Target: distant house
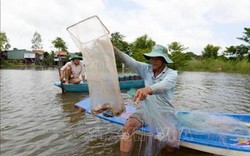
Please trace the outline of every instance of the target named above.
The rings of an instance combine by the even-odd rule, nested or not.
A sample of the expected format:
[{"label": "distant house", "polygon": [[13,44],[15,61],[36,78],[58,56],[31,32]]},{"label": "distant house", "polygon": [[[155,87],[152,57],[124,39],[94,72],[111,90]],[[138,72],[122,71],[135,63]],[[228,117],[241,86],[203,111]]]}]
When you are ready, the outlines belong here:
[{"label": "distant house", "polygon": [[45,51],[41,49],[34,49],[31,51],[35,53],[35,64],[40,64],[43,59],[44,59],[44,55]]},{"label": "distant house", "polygon": [[7,59],[9,60],[13,60],[22,61],[24,63],[34,63],[35,59],[35,52],[29,51],[24,49],[20,49],[14,48],[13,50],[9,50],[7,53]]},{"label": "distant house", "polygon": [[31,51],[35,52],[35,53],[38,58],[38,59],[43,60],[44,59],[44,55],[45,51],[41,49],[34,49]]},{"label": "distant house", "polygon": [[44,55],[44,50],[36,50],[28,51],[30,50],[20,49],[15,48],[12,50],[7,51],[7,59],[10,60],[16,60],[20,62],[27,63],[32,63],[39,64],[42,59],[43,61]]},{"label": "distant house", "polygon": [[67,61],[67,59],[68,53],[64,51],[57,51],[53,54],[55,55],[54,58],[55,65],[59,65],[60,66],[64,65]]}]

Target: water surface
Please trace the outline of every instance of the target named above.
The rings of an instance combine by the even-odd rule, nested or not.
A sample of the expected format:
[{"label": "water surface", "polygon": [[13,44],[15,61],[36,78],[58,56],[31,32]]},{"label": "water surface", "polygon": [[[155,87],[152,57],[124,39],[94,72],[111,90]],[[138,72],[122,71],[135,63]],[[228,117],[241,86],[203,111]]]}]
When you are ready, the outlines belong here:
[{"label": "water surface", "polygon": [[[119,137],[121,133],[121,127],[109,123],[87,114],[81,113],[77,113],[74,104],[87,97],[88,93],[70,93],[62,94],[61,89],[53,85],[54,81],[58,79],[58,71],[54,69],[39,70],[31,69],[15,70],[17,69],[0,69],[1,109],[0,108],[1,121],[1,127],[0,131],[1,137],[1,156],[16,155],[25,156],[70,155],[119,155]],[[178,109],[183,110],[198,110],[212,112],[243,113],[250,113],[250,75],[219,73],[195,72],[184,72],[179,74],[174,102],[174,106]],[[168,154],[177,156],[200,155],[209,156],[210,154],[180,147],[180,149]],[[123,95],[126,101],[129,101],[125,93]]]}]

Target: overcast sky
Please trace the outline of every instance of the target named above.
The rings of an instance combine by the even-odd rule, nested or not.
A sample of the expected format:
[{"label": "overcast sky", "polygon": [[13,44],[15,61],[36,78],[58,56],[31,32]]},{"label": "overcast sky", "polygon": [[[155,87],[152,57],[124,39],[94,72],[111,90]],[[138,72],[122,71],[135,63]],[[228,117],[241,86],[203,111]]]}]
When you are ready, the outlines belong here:
[{"label": "overcast sky", "polygon": [[125,36],[125,40],[131,43],[138,37],[146,34],[158,44],[167,45],[174,41],[179,42],[190,49],[186,51],[192,51],[197,54],[201,54],[201,52],[207,44],[211,44],[219,46],[223,49],[228,46],[233,45],[239,45],[245,43],[235,38],[243,36],[244,27],[250,27],[250,0],[1,0],[1,31],[6,33],[12,48],[25,49],[30,50],[32,45],[31,40],[36,30],[41,35],[43,47],[47,51],[55,50],[51,42],[60,36],[67,44],[69,52],[79,51],[75,45],[65,28],[90,16],[97,15],[107,27],[111,33],[115,32],[119,32]]}]

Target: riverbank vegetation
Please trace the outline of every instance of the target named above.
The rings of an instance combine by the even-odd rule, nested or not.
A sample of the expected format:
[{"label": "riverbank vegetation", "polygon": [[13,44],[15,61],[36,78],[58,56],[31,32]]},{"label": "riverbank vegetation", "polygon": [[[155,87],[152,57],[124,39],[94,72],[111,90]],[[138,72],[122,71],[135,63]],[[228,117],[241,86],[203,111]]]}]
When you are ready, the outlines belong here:
[{"label": "riverbank vegetation", "polygon": [[[168,66],[174,69],[181,71],[198,71],[221,72],[234,72],[241,73],[250,74],[250,28],[244,28],[245,31],[243,36],[236,39],[242,40],[245,44],[237,45],[233,45],[229,47],[226,47],[222,54],[219,56],[219,50],[222,50],[222,47],[210,44],[207,44],[204,48],[201,55],[197,55],[193,52],[187,51],[189,49],[183,45],[179,42],[172,42],[167,45],[165,45],[168,51],[166,52],[169,56],[174,62],[173,64],[169,64]],[[124,52],[130,55],[138,61],[147,62],[147,60],[143,57],[143,53],[149,52],[156,43],[150,38],[146,35],[139,37],[132,43],[128,43],[124,40],[125,36],[117,32],[112,34],[111,35],[111,40],[113,44],[119,49]],[[121,66],[121,64],[118,60],[116,65]]]},{"label": "riverbank vegetation", "polygon": [[[173,64],[169,64],[168,66],[174,69],[181,71],[198,71],[221,72],[234,72],[250,74],[250,28],[244,28],[243,37],[236,37],[243,42],[241,45],[233,45],[225,48],[210,44],[206,45],[200,55],[195,54],[195,52],[188,51],[189,48],[184,46],[179,41],[174,41],[166,45],[167,50],[166,52],[169,56],[174,62]],[[124,40],[126,37],[118,32],[116,32],[111,34],[111,40],[112,44],[125,53],[129,55],[135,59],[139,61],[146,62],[148,61],[143,56],[144,53],[150,52],[152,48],[156,43],[156,42],[146,35],[146,34],[137,38],[133,43],[129,43]],[[0,32],[0,37],[1,50],[0,57],[0,67],[18,67],[31,66],[38,67],[42,66],[47,67],[55,67],[54,56],[55,56],[54,51],[44,53],[44,57],[42,61],[38,64],[34,64],[26,65],[19,61],[15,60],[9,60],[3,59],[3,51],[8,50],[11,46],[9,43],[7,36],[4,32]],[[67,51],[67,47],[65,42],[61,38],[57,37],[52,43],[53,46],[58,49]],[[32,40],[32,48],[41,47],[41,35],[36,31]],[[117,67],[121,69],[122,65],[121,62],[117,61]],[[223,52],[219,56],[219,51]]]},{"label": "riverbank vegetation", "polygon": [[248,60],[238,61],[226,61],[219,59],[215,59],[217,60],[195,60],[187,61],[187,63],[186,65],[179,68],[178,70],[183,71],[201,71],[218,72],[228,72],[250,74],[250,62],[246,61]]}]

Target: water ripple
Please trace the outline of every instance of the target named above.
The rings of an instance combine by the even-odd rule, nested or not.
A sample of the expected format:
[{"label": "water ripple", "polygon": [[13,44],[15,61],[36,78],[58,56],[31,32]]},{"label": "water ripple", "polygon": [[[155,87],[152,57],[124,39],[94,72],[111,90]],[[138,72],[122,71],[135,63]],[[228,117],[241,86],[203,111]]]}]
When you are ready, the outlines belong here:
[{"label": "water ripple", "polygon": [[[43,156],[51,155],[55,156],[70,155],[75,156],[82,155],[86,156],[99,155],[119,155],[119,138],[121,133],[122,127],[111,124],[93,116],[82,113],[77,113],[74,104],[79,101],[88,96],[88,94],[82,93],[71,93],[61,94],[60,88],[54,86],[53,82],[58,79],[58,70],[0,70],[1,74],[1,81],[0,85],[1,89],[1,127],[0,131],[1,135],[1,155],[6,156],[12,155],[19,156],[34,156],[38,155]],[[184,72],[179,74],[175,96],[173,103],[175,107],[181,110],[196,110],[212,112],[221,112],[250,113],[250,77],[245,75],[235,74],[196,72]],[[123,94],[126,103],[132,103],[127,94]],[[187,155],[184,151],[181,155]]]}]

